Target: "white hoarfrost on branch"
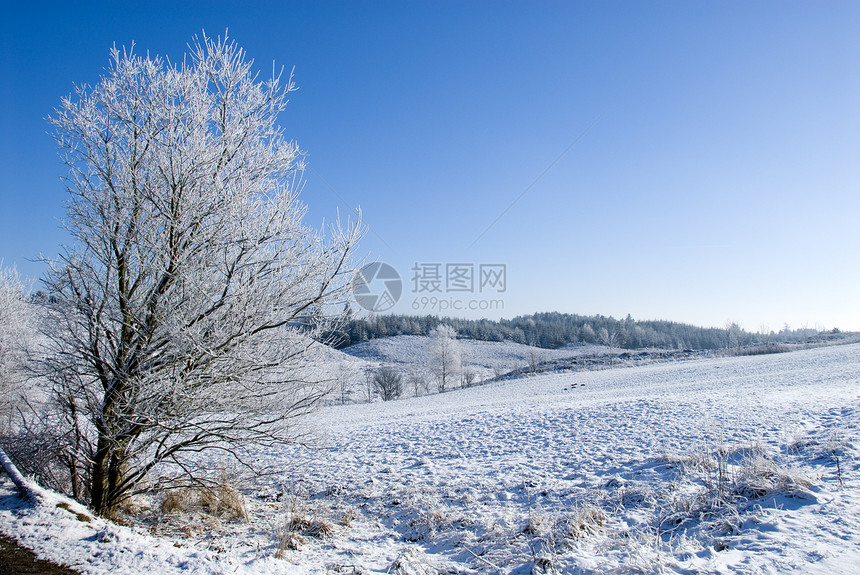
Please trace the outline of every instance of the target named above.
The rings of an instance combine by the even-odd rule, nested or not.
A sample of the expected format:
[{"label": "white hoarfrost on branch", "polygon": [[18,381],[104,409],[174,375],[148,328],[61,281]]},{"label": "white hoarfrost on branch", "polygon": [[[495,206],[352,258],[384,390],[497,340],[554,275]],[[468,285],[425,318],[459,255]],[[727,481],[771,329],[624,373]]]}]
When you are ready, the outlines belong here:
[{"label": "white hoarfrost on branch", "polygon": [[313,409],[329,388],[308,353],[314,339],[343,306],[354,267],[351,256],[361,232],[358,222],[317,232],[301,224],[306,210],[300,200],[302,155],[296,144],[286,139],[276,121],[294,87],[290,77],[258,81],[246,54],[233,41],[196,38],[181,66],[113,48],[110,67],[94,87],[82,87],[64,101],[52,120],[68,172],[68,228],[76,243],[52,263],[48,276],[51,348],[45,365],[64,424],[65,459],[74,496],[87,500],[96,512],[110,516],[121,502],[138,491],[173,481],[206,481],[197,452],[215,449],[250,467],[247,446],[302,441],[301,418]]},{"label": "white hoarfrost on branch", "polygon": [[4,450],[0,446],[0,467],[9,477],[18,490],[19,494],[24,497],[36,500],[43,492],[42,488],[33,482],[24,477],[7,455]]},{"label": "white hoarfrost on branch", "polygon": [[6,429],[9,424],[9,416],[19,394],[22,377],[22,368],[28,352],[31,327],[31,316],[26,297],[27,288],[15,268],[4,267],[0,261],[0,430]]},{"label": "white hoarfrost on branch", "polygon": [[433,371],[437,378],[439,393],[445,392],[454,383],[458,381],[461,364],[461,353],[459,344],[457,340],[457,331],[449,325],[441,324],[430,331],[430,350]]}]

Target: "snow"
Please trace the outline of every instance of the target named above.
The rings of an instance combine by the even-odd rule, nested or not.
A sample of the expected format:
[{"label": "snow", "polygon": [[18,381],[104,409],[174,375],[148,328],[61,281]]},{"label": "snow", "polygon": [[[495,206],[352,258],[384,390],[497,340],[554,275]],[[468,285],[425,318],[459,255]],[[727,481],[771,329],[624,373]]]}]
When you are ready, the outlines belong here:
[{"label": "snow", "polygon": [[[326,407],[318,416],[320,444],[312,449],[290,447],[256,454],[258,458],[283,465],[284,473],[242,485],[251,519],[246,522],[198,515],[168,518],[152,526],[123,527],[92,517],[78,505],[56,494],[44,493],[34,502],[20,499],[5,474],[0,485],[0,529],[45,558],[70,565],[83,573],[340,573],[534,572],[597,573],[653,572],[680,573],[853,573],[860,562],[860,410],[860,343],[771,355],[721,358],[598,371],[532,376],[434,395],[389,402]],[[491,366],[500,358],[463,350],[476,364]],[[279,550],[279,536],[289,531],[293,537]]]},{"label": "snow", "polygon": [[[532,354],[537,362],[566,359],[591,354],[606,354],[606,347],[596,345],[578,345],[552,350],[533,347],[509,341],[499,342],[492,342],[467,339],[458,339],[456,343],[463,361],[463,366],[473,370],[478,381],[483,381],[514,370],[528,368]],[[434,360],[429,336],[402,335],[391,337],[374,339],[347,347],[343,351],[343,355],[355,361],[362,360],[372,368],[382,364],[390,365],[402,372],[407,380],[411,377],[417,377],[428,383],[434,381],[432,365]]]},{"label": "snow", "polygon": [[[467,363],[490,370],[495,366],[511,369],[527,366],[529,354],[535,352],[541,360],[565,358],[597,349],[607,349],[602,346],[575,346],[553,350],[533,347],[509,341],[492,342],[458,338],[457,342]],[[410,335],[401,335],[392,337],[375,339],[347,347],[343,351],[350,355],[366,359],[403,364],[422,365],[426,366],[430,359],[429,337]]]}]

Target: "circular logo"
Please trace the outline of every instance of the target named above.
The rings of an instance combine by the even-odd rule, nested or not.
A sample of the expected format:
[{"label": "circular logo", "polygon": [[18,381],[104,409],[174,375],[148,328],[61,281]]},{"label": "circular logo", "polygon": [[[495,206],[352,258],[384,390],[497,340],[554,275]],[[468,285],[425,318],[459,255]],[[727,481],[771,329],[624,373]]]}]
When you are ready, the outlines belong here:
[{"label": "circular logo", "polygon": [[375,262],[364,266],[357,273],[352,283],[352,292],[357,303],[366,310],[374,312],[384,312],[394,307],[402,293],[402,282],[399,274],[393,267],[385,263]]}]

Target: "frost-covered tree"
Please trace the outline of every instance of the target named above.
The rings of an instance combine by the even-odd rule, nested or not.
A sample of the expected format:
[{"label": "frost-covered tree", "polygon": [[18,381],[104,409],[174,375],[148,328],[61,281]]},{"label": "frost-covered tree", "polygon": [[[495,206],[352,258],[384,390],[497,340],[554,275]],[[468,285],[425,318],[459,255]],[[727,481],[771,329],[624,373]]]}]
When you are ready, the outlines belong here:
[{"label": "frost-covered tree", "polygon": [[477,378],[477,373],[465,360],[461,360],[461,387],[467,388],[472,386],[475,382]]},{"label": "frost-covered tree", "polygon": [[340,404],[343,405],[347,404],[353,394],[353,370],[351,366],[344,361],[340,361],[336,369],[336,375],[339,399]]},{"label": "frost-covered tree", "polygon": [[601,327],[598,333],[599,342],[608,347],[608,352],[611,366],[614,362],[614,353],[623,343],[624,339],[622,331],[614,326],[608,327]]},{"label": "frost-covered tree", "polygon": [[743,344],[743,330],[736,322],[727,322],[725,327],[726,341],[726,349],[732,352],[739,352]]},{"label": "frost-covered tree", "polygon": [[585,323],[581,329],[581,337],[584,342],[591,343],[595,343],[597,336],[593,328],[590,323]]},{"label": "frost-covered tree", "polygon": [[392,367],[388,366],[383,366],[376,371],[373,378],[373,387],[378,396],[384,401],[389,401],[401,397],[403,388],[402,383],[402,375]]},{"label": "frost-covered tree", "polygon": [[0,261],[0,431],[8,425],[8,418],[19,392],[21,370],[27,351],[27,343],[30,339],[31,317],[26,298],[26,286],[15,268],[3,267]]},{"label": "frost-covered tree", "polygon": [[531,346],[528,351],[527,358],[529,370],[532,374],[536,373],[541,362],[541,357],[537,347]]},{"label": "frost-covered tree", "polygon": [[437,379],[439,392],[445,392],[449,385],[458,381],[461,362],[461,357],[459,345],[457,341],[457,332],[452,327],[445,324],[441,324],[430,331],[430,343],[431,367]]},{"label": "frost-covered tree", "polygon": [[423,394],[427,392],[427,383],[422,375],[417,373],[413,374],[409,377],[409,382],[412,387],[412,392],[414,397],[418,397]]},{"label": "frost-covered tree", "polygon": [[97,85],[78,87],[51,119],[69,174],[67,227],[75,241],[52,265],[45,283],[50,290],[51,346],[46,365],[71,443],[73,475],[80,475],[93,510],[110,516],[122,501],[142,489],[184,481],[205,481],[203,451],[216,450],[252,467],[245,447],[302,440],[298,419],[310,412],[327,391],[308,351],[331,310],[342,310],[352,272],[350,257],[360,234],[357,225],[315,232],[301,223],[306,210],[299,200],[301,153],[276,122],[294,85],[279,74],[260,82],[243,50],[231,41],[207,38],[195,39],[181,65],[113,48],[109,66]]}]

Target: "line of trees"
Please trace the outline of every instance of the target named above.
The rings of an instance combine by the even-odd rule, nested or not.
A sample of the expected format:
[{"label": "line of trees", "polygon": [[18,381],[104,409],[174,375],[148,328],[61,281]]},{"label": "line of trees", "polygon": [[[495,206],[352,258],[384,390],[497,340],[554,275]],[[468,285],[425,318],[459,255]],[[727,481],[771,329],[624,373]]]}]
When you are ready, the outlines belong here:
[{"label": "line of trees", "polygon": [[646,348],[711,350],[730,349],[760,344],[782,342],[786,343],[803,342],[818,335],[818,330],[803,328],[793,330],[786,326],[778,332],[763,329],[757,332],[745,331],[735,323],[729,323],[723,328],[705,328],[676,322],[657,320],[635,320],[629,315],[621,320],[600,315],[588,316],[555,312],[545,312],[494,321],[483,319],[442,318],[438,316],[384,315],[372,315],[365,318],[354,318],[331,335],[336,346],[340,348],[377,338],[401,335],[430,335],[432,331],[442,324],[450,326],[459,337],[484,341],[508,341],[550,349],[583,343],[608,345],[613,348],[630,349],[642,349]]}]

